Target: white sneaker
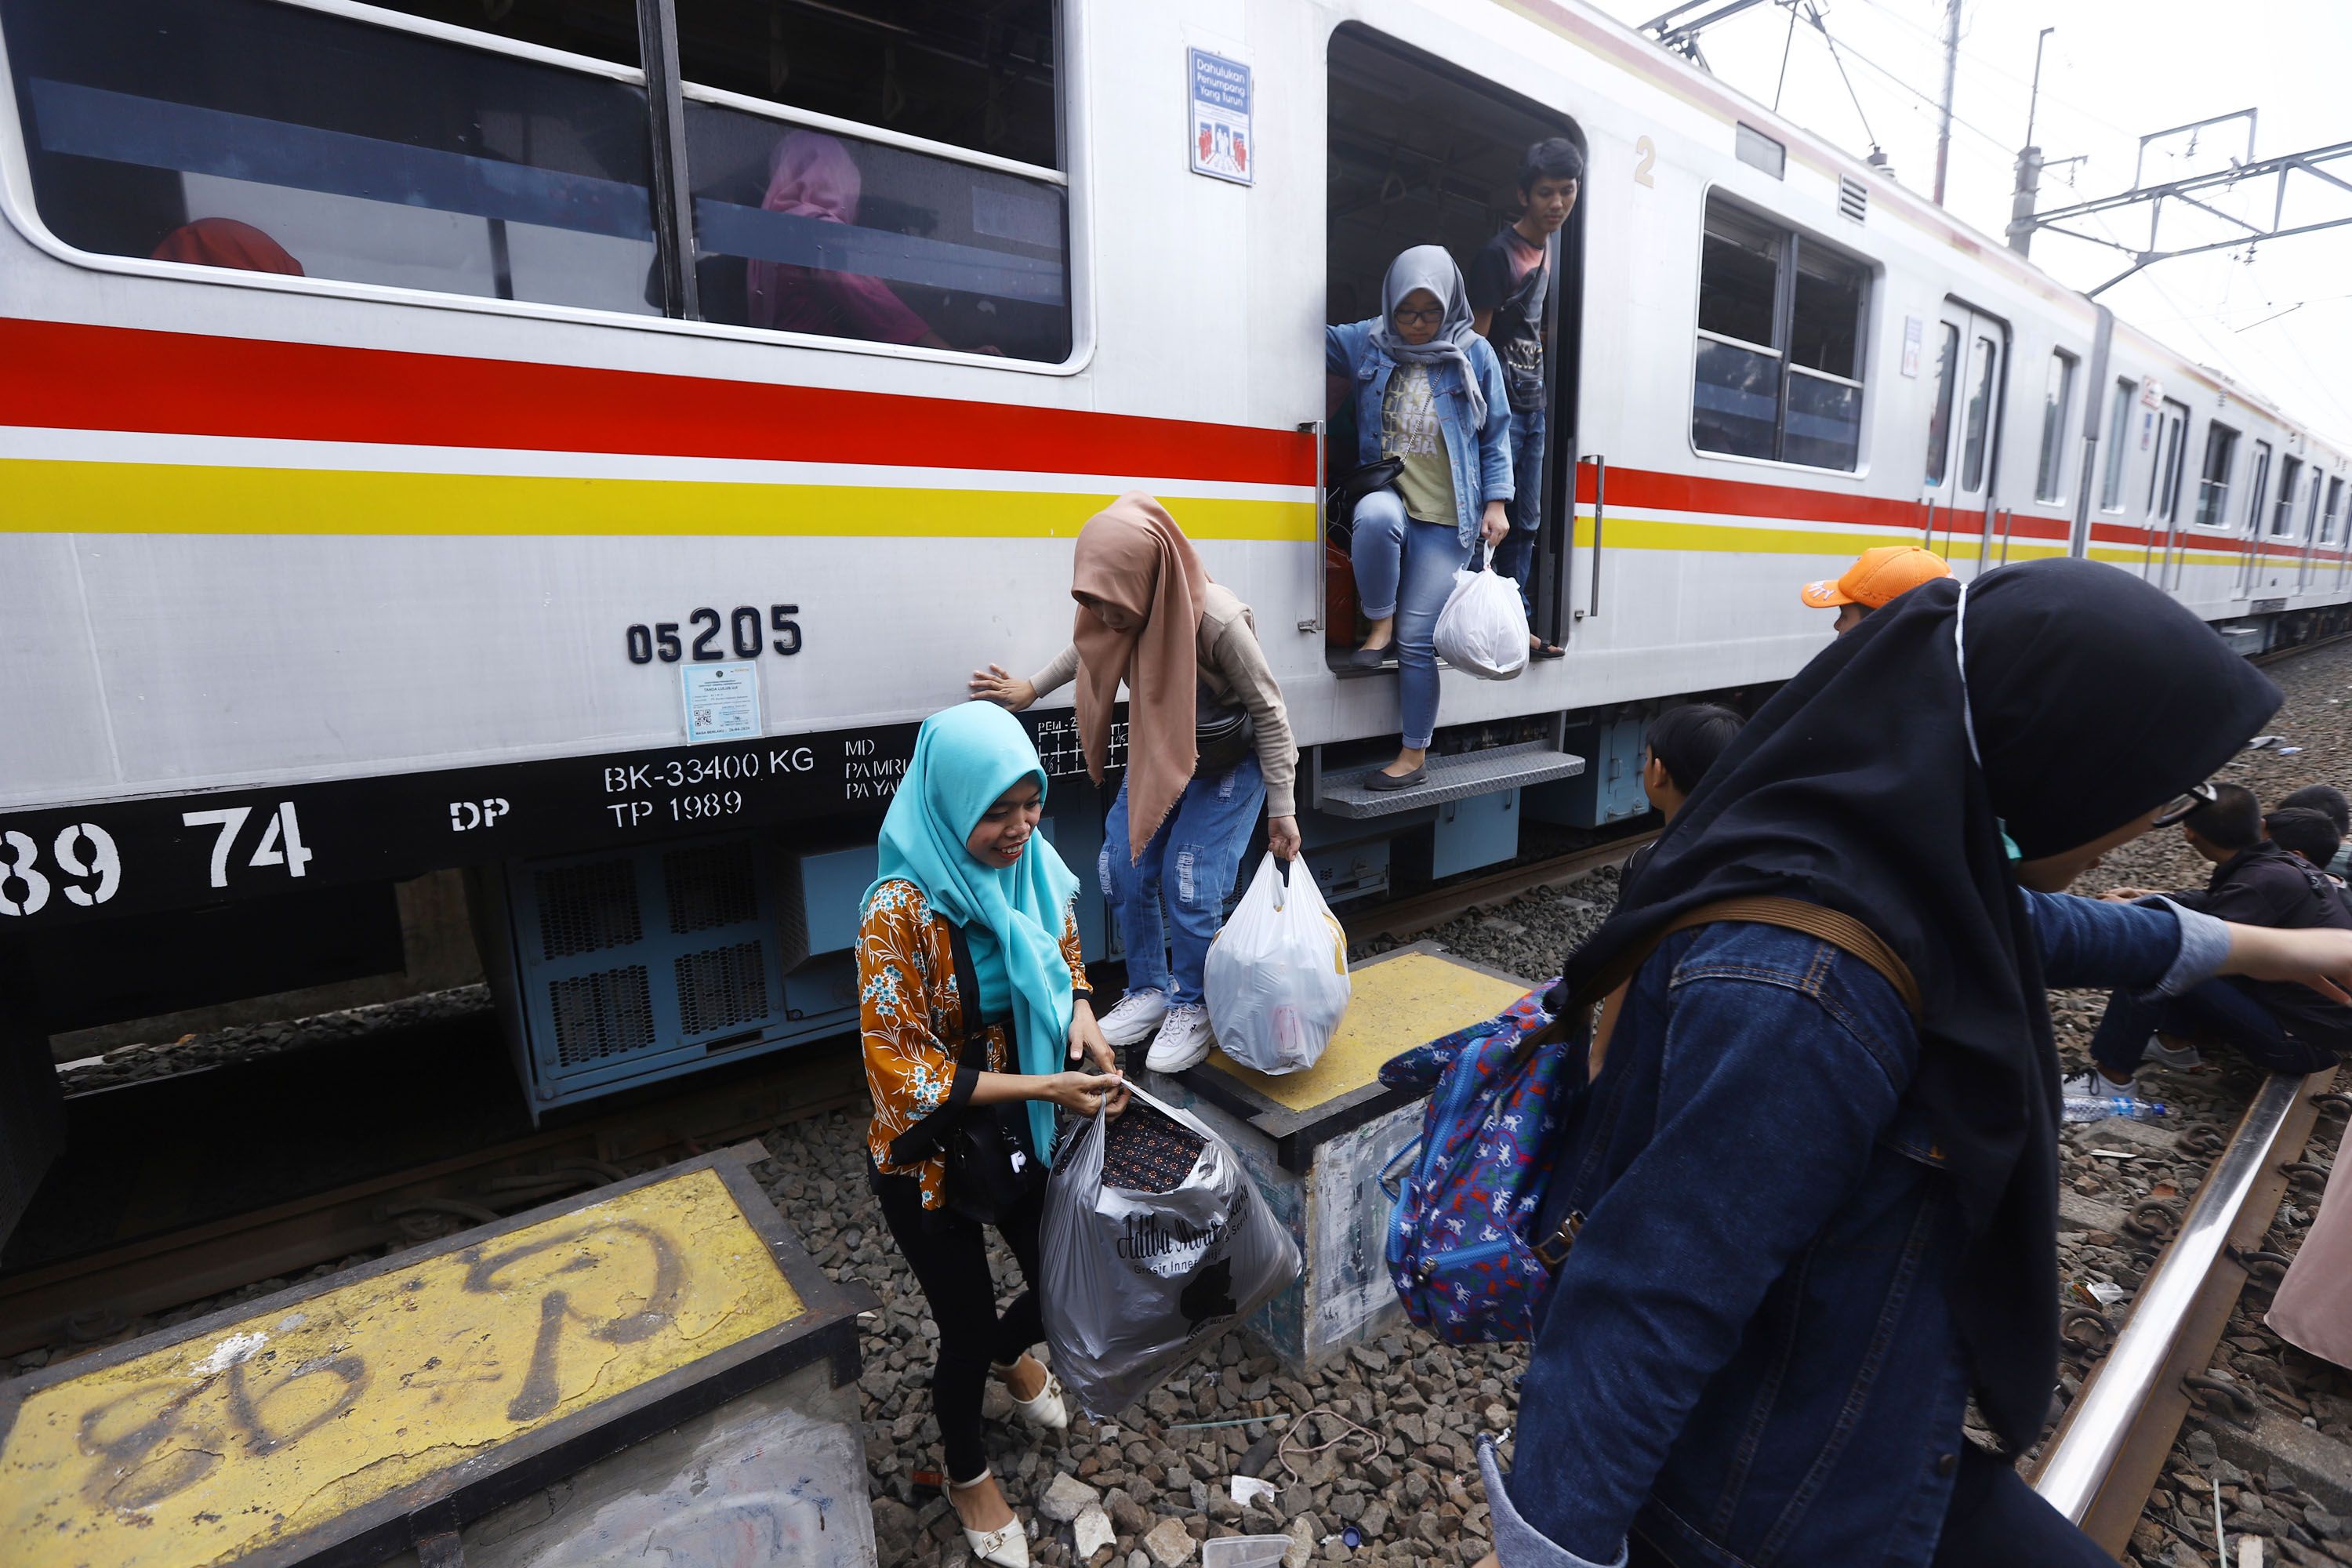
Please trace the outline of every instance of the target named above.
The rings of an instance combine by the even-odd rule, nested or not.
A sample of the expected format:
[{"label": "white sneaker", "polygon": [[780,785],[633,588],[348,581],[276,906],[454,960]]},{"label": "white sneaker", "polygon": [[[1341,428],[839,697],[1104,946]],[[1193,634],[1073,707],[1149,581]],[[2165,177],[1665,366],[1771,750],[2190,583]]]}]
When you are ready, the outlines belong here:
[{"label": "white sneaker", "polygon": [[1129,992],[1110,1012],[1097,1020],[1108,1043],[1115,1047],[1126,1047],[1149,1038],[1160,1028],[1170,1009],[1167,994],[1157,989]]},{"label": "white sneaker", "polygon": [[2135,1096],[2137,1091],[2134,1082],[2116,1083],[2095,1068],[2087,1068],[2079,1073],[2062,1078],[2062,1098]]},{"label": "white sneaker", "polygon": [[2143,1060],[2173,1070],[2187,1070],[2203,1066],[2202,1056],[2193,1043],[2176,1047],[2166,1045],[2164,1035],[2151,1036]]},{"label": "white sneaker", "polygon": [[1214,1039],[1203,1005],[1192,1004],[1168,1007],[1164,1021],[1147,1056],[1147,1066],[1155,1072],[1171,1073],[1185,1070],[1203,1061]]}]

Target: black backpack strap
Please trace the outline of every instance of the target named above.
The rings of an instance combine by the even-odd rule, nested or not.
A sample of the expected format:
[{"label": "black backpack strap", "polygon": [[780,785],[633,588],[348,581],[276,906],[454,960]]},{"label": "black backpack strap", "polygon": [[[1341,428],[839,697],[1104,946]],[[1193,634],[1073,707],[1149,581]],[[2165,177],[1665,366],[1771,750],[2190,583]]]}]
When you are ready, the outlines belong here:
[{"label": "black backpack strap", "polygon": [[964,928],[950,922],[951,959],[962,1025],[962,1036],[955,1054],[955,1071],[949,1096],[939,1107],[899,1134],[890,1144],[890,1163],[902,1167],[931,1156],[965,1113],[979,1074],[988,1068],[985,1023],[982,1019],[976,973]]}]

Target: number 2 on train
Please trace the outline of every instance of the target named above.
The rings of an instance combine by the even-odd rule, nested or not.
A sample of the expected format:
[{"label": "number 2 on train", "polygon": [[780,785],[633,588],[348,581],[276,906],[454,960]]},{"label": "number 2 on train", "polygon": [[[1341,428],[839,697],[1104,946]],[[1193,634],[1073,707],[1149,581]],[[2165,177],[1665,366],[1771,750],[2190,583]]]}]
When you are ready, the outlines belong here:
[{"label": "number 2 on train", "polygon": [[[48,903],[54,885],[72,903],[87,909],[112,899],[121,882],[121,863],[113,837],[93,823],[76,823],[60,829],[53,842],[50,859],[62,879],[53,884],[51,876],[38,869],[39,849],[35,840],[19,830],[0,831],[0,915],[26,916],[37,913]],[[63,879],[95,879],[95,888]]]}]

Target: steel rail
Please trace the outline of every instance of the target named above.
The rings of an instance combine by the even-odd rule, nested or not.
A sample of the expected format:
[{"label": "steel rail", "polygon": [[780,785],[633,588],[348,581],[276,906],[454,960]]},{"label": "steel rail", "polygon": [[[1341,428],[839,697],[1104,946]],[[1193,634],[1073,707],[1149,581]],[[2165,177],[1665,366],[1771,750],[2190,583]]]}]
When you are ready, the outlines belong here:
[{"label": "steel rail", "polygon": [[2133,1309],[2104,1361],[2071,1404],[2042,1459],[2033,1487],[2053,1508],[2079,1525],[2086,1521],[2137,1430],[2176,1379],[2167,1377],[2208,1286],[2264,1177],[2275,1177],[2276,1154],[2311,1079],[2275,1073],[2266,1078],[2195,1196],[2173,1240],[2142,1284]]}]

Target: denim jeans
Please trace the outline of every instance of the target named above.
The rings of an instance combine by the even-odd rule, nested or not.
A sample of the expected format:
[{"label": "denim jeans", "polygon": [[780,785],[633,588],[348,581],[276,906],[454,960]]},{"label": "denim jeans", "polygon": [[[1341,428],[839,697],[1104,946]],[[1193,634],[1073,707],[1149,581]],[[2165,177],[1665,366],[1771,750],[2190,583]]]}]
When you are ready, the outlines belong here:
[{"label": "denim jeans", "polygon": [[1532,623],[1534,607],[1529,585],[1540,535],[1543,468],[1546,447],[1546,411],[1513,409],[1512,459],[1517,491],[1508,507],[1513,532],[1496,549],[1493,567],[1514,579],[1520,587],[1523,603]]},{"label": "denim jeans", "polygon": [[2113,994],[2090,1046],[2092,1060],[2113,1074],[2130,1074],[2142,1061],[2151,1033],[2160,1032],[2233,1047],[2253,1065],[2265,1070],[2308,1074],[2336,1063],[2335,1052],[2292,1037],[2257,998],[2226,979],[2215,979],[2168,999],[2148,999],[2121,991]]},{"label": "denim jeans", "polygon": [[1454,572],[1467,563],[1470,552],[1454,526],[1411,520],[1395,492],[1382,489],[1362,499],[1355,507],[1351,554],[1360,601],[1369,620],[1395,615],[1394,641],[1399,659],[1402,746],[1412,749],[1427,748],[1433,737],[1438,703],[1438,674],[1432,639],[1436,620],[1452,590]]},{"label": "denim jeans", "polygon": [[1098,868],[1102,893],[1114,912],[1126,951],[1128,991],[1161,990],[1173,1005],[1201,1004],[1206,951],[1223,923],[1224,909],[1266,793],[1258,761],[1251,755],[1219,778],[1194,778],[1138,859],[1129,860],[1129,795],[1124,781],[1108,816]]}]

